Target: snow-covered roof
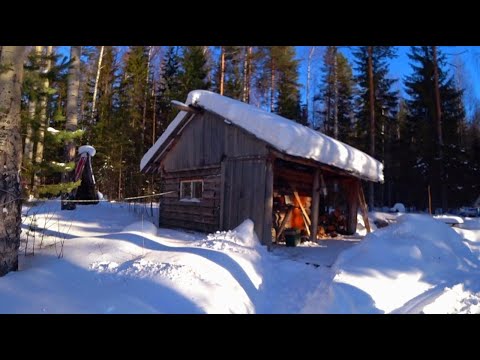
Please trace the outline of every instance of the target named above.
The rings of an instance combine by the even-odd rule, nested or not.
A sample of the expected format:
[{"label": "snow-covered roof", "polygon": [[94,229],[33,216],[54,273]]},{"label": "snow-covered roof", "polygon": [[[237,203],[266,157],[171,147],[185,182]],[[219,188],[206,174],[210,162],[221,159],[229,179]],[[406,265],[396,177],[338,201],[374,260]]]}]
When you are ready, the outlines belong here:
[{"label": "snow-covered roof", "polygon": [[[189,93],[186,104],[201,108],[219,115],[271,145],[278,150],[287,154],[313,160],[345,170],[361,178],[377,182],[384,182],[383,164],[372,157],[355,148],[298,123],[275,114],[267,112],[248,104],[205,90],[194,90]],[[158,140],[142,158],[140,166],[141,171],[150,162],[167,139],[176,129],[188,113],[181,111]]]}]

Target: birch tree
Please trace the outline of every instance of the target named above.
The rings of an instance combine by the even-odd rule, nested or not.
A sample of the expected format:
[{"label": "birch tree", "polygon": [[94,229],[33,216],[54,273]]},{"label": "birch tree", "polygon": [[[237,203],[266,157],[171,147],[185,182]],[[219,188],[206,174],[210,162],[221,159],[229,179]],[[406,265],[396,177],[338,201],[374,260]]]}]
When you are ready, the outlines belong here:
[{"label": "birch tree", "polygon": [[23,78],[23,64],[26,47],[22,46],[3,46],[0,56],[0,170],[0,205],[1,209],[0,216],[0,277],[11,271],[16,271],[18,267],[18,250],[20,242],[21,208],[20,171],[20,167],[22,160],[22,142],[20,130],[21,122],[20,114],[21,102],[21,86]]},{"label": "birch tree", "polygon": [[[65,129],[72,132],[77,129],[78,119],[78,102],[80,79],[80,64],[81,46],[71,46],[70,56],[71,62],[69,69],[68,78],[66,117]],[[75,156],[75,146],[73,140],[68,140],[65,145],[66,162],[74,161]]]}]

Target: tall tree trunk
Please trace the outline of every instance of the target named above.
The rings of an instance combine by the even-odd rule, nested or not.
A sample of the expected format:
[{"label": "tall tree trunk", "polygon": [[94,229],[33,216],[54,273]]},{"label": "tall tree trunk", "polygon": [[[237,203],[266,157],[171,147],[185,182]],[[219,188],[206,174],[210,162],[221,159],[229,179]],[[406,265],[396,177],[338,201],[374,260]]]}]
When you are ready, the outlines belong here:
[{"label": "tall tree trunk", "polygon": [[249,46],[245,48],[244,58],[243,79],[243,88],[242,101],[248,103],[250,102],[250,89],[252,69],[252,54],[253,50],[252,46]]},{"label": "tall tree trunk", "polygon": [[271,61],[271,73],[270,96],[270,112],[274,112],[274,108],[275,88],[275,77],[276,67],[275,60],[272,56]]},{"label": "tall tree trunk", "polygon": [[120,149],[120,164],[119,168],[118,187],[118,198],[120,201],[122,194],[122,167],[123,151],[123,147],[121,144]]},{"label": "tall tree trunk", "polygon": [[333,45],[332,49],[333,63],[333,86],[334,94],[333,125],[333,137],[338,140],[338,89],[337,72],[338,74],[337,65],[337,47]]},{"label": "tall tree trunk", "polygon": [[[309,122],[313,120],[313,109],[311,109],[310,104],[310,92],[311,72],[311,64],[313,56],[315,50],[315,46],[312,46],[309,51],[307,66],[307,74],[306,93],[306,97],[307,115],[307,119]],[[310,116],[310,110],[312,110],[312,116]]]},{"label": "tall tree trunk", "polygon": [[[370,147],[369,151],[371,156],[374,157],[375,155],[375,111],[374,107],[375,103],[374,90],[373,65],[373,46],[368,46],[368,68],[369,90],[369,95],[370,117]],[[373,182],[369,182],[369,201],[370,209],[373,209],[374,205],[374,186]]]},{"label": "tall tree trunk", "polygon": [[221,46],[221,55],[220,78],[220,95],[223,95],[224,93],[224,87],[225,69],[225,50],[224,46]]},{"label": "tall tree trunk", "polygon": [[[35,165],[40,165],[43,160],[44,146],[45,136],[45,132],[48,125],[47,112],[47,103],[48,99],[47,92],[49,86],[49,82],[48,78],[44,78],[42,85],[42,94],[40,98],[39,123],[39,129],[37,135],[37,142],[35,158]],[[51,61],[49,57],[52,55],[53,47],[51,46],[47,46],[46,49],[44,64],[41,71],[44,73],[50,72],[51,65]],[[35,194],[37,192],[37,188],[40,183],[40,179],[36,169],[34,176],[33,190]]]},{"label": "tall tree trunk", "polygon": [[152,146],[155,144],[156,140],[156,125],[157,127],[156,121],[157,123],[156,116],[156,101],[157,103],[156,94],[156,80],[154,75],[153,79],[152,88],[152,94],[151,94],[153,101],[153,106],[152,126]]},{"label": "tall tree trunk", "polygon": [[23,64],[26,47],[22,46],[3,46],[0,56],[0,66],[4,69],[0,73],[0,199],[0,277],[11,271],[18,271],[18,250],[20,242],[21,206],[20,172],[22,159],[22,142],[20,129],[21,121],[20,113],[21,95],[21,85],[23,78]]},{"label": "tall tree trunk", "polygon": [[[70,56],[72,62],[69,69],[67,89],[66,121],[66,130],[72,132],[77,130],[78,120],[78,102],[80,78],[80,66],[81,46],[71,46]],[[67,141],[65,144],[65,148],[66,162],[70,162],[74,160],[75,156],[75,146],[74,141]]]},{"label": "tall tree trunk", "polygon": [[96,108],[96,103],[98,88],[99,81],[100,77],[102,62],[104,50],[104,46],[101,46],[97,65],[97,70],[95,83],[93,95],[92,104],[92,111],[91,116],[92,122],[95,117],[96,113],[95,114]]},{"label": "tall tree trunk", "polygon": [[[23,161],[25,165],[32,163],[33,159],[34,140],[33,138],[33,124],[35,121],[36,110],[37,104],[36,100],[30,98],[28,105],[28,120],[26,132],[24,152],[24,157]],[[35,46],[35,60],[37,62],[41,55],[42,51],[42,46]],[[36,93],[38,89],[37,89],[36,85],[33,90]]]},{"label": "tall tree trunk", "polygon": [[149,46],[147,65],[147,73],[145,85],[144,102],[143,107],[142,122],[141,143],[141,147],[140,151],[143,155],[144,151],[145,140],[146,124],[147,102],[148,98],[148,87],[150,72],[150,65],[152,50],[153,46]]},{"label": "tall tree trunk", "polygon": [[438,69],[437,50],[437,46],[432,46],[433,54],[434,88],[435,96],[435,106],[436,128],[437,146],[439,169],[439,176],[438,180],[440,184],[441,194],[441,202],[443,210],[445,211],[448,205],[447,202],[447,184],[445,180],[445,172],[443,154],[443,146],[442,123],[441,116],[442,118],[441,103],[440,95],[439,76]]}]

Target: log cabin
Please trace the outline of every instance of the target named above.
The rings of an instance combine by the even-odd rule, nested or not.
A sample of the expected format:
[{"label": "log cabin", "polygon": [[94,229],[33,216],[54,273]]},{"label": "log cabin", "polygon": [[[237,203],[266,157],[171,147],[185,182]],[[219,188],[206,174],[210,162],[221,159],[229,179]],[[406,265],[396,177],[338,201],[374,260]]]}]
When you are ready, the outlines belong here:
[{"label": "log cabin", "polygon": [[142,158],[140,168],[143,173],[160,175],[161,191],[167,193],[160,198],[159,226],[190,229],[205,232],[233,229],[247,219],[252,219],[256,233],[262,244],[269,246],[274,242],[278,242],[284,228],[298,228],[315,241],[319,233],[319,224],[332,212],[345,214],[344,234],[354,234],[357,224],[357,213],[359,206],[366,218],[366,208],[361,181],[383,182],[383,164],[361,151],[296,122],[247,104],[209,91],[196,90],[190,92],[185,103],[173,101],[180,111],[161,136]]}]

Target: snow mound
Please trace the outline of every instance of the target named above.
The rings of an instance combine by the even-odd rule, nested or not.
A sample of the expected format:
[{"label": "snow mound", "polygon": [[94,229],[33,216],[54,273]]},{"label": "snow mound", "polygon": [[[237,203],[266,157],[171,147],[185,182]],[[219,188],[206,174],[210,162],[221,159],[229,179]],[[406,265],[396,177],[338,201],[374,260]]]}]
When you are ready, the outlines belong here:
[{"label": "snow mound", "polygon": [[391,209],[392,213],[393,212],[405,213],[406,211],[404,204],[400,203],[396,203]]},{"label": "snow mound", "polygon": [[208,235],[206,239],[194,242],[193,245],[222,251],[228,251],[236,253],[242,253],[244,254],[249,253],[253,250],[258,250],[260,246],[260,242],[254,230],[254,224],[252,220],[247,219],[234,229],[226,231],[218,231]]},{"label": "snow mound", "polygon": [[463,224],[464,222],[463,218],[459,217],[460,216],[448,215],[436,215],[438,216],[434,216],[434,218],[447,224]]},{"label": "snow mound", "polygon": [[254,230],[254,223],[251,219],[247,219],[238,226],[233,230],[235,234],[236,242],[244,246],[252,248],[259,246],[260,242]]},{"label": "snow mound", "polygon": [[148,221],[138,221],[127,226],[121,231],[124,232],[138,232],[146,234],[154,235],[156,236],[158,230],[156,226],[152,223]]},{"label": "snow mound", "polygon": [[[329,291],[331,301],[324,300],[318,311],[330,313],[354,312],[375,312],[379,310],[389,312],[399,308],[431,288],[447,283],[460,283],[465,273],[477,267],[478,260],[463,242],[462,237],[449,226],[427,215],[415,214],[406,214],[399,217],[396,223],[370,234],[359,244],[341,253],[333,267],[335,274],[332,285]],[[338,303],[339,298],[349,306],[341,307]]]},{"label": "snow mound", "polygon": [[96,152],[96,150],[93,146],[89,145],[84,145],[79,147],[78,152],[80,154],[84,153],[88,153],[91,157],[95,156]]}]

